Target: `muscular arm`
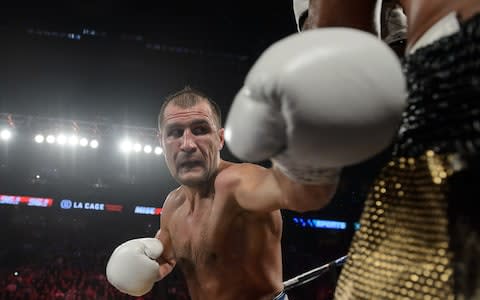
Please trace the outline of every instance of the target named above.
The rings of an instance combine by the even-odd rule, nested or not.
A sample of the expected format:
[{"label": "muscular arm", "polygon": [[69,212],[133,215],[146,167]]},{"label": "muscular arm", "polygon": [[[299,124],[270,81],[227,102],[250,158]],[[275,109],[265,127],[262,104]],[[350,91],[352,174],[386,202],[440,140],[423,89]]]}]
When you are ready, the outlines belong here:
[{"label": "muscular arm", "polygon": [[225,176],[219,184],[224,184],[229,185],[228,190],[231,190],[238,204],[243,208],[248,210],[268,212],[279,209],[287,209],[301,212],[319,209],[328,204],[336,191],[337,183],[317,185],[307,185],[298,183],[293,181],[275,168],[266,169],[256,165],[250,164],[242,164],[233,166],[227,170]]}]

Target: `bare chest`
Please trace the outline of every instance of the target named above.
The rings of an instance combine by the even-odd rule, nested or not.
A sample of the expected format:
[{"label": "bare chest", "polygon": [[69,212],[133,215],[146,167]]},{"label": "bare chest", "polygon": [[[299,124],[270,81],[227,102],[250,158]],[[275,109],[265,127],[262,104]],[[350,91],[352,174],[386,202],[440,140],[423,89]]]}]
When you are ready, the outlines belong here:
[{"label": "bare chest", "polygon": [[231,215],[222,207],[216,206],[213,204],[208,204],[192,211],[180,207],[170,225],[171,237],[176,259],[178,263],[187,268],[192,267],[198,268],[202,266],[209,267],[214,266],[229,255],[233,255],[236,253],[229,250],[241,241],[235,242],[240,231],[235,229],[240,227]]}]

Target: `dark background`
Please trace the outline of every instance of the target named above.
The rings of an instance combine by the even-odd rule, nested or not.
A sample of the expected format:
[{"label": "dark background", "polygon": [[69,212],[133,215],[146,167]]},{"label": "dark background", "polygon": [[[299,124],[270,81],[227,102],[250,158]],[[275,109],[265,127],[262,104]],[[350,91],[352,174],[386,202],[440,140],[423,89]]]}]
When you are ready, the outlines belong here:
[{"label": "dark background", "polygon": [[[0,112],[36,118],[64,119],[88,122],[82,127],[90,127],[98,124],[155,128],[158,111],[164,97],[188,85],[202,90],[218,102],[225,117],[235,94],[241,86],[246,73],[261,52],[273,42],[295,31],[295,26],[290,1],[266,2],[260,5],[254,1],[244,1],[233,4],[228,2],[170,1],[52,1],[44,2],[20,1],[0,4],[0,33],[2,40],[0,51]],[[60,180],[65,180],[95,183],[99,179],[109,184],[132,182],[139,184],[157,182],[159,177],[166,181],[166,191],[177,185],[171,181],[162,160],[121,156],[114,147],[127,132],[98,129],[102,145],[95,153],[79,152],[73,153],[50,147],[32,149],[31,136],[50,124],[33,124],[21,126],[17,120],[18,137],[4,151],[3,165],[16,165],[7,171],[10,177],[13,171],[30,177],[41,172],[45,173],[44,178],[50,177],[49,183]],[[164,196],[155,185],[157,205]],[[222,154],[226,159],[235,160],[226,148]],[[26,143],[18,144],[23,137]],[[0,124],[5,125],[5,120],[0,120]]]},{"label": "dark background", "polygon": [[[91,120],[106,118],[115,122],[126,122],[132,125],[154,127],[156,114],[162,98],[186,85],[192,85],[205,91],[220,103],[223,109],[227,110],[233,96],[240,86],[248,68],[262,51],[273,42],[295,31],[294,20],[290,1],[263,2],[243,1],[233,4],[228,2],[188,1],[103,1],[72,1],[28,2],[22,1],[2,3],[0,21],[2,38],[1,57],[1,110],[6,111]],[[58,37],[63,32],[82,36],[80,40]]]},{"label": "dark background", "polygon": [[[7,143],[0,141],[0,194],[75,199],[81,201],[111,202],[131,207],[138,205],[161,207],[165,197],[177,185],[170,176],[161,156],[134,155],[126,156],[115,147],[124,134],[136,134],[155,129],[157,114],[163,98],[187,85],[203,90],[220,104],[223,114],[227,114],[231,102],[255,60],[272,43],[296,31],[291,1],[133,1],[86,1],[13,1],[0,3],[0,114],[0,129],[10,127],[6,115],[12,114],[14,122],[14,138]],[[60,290],[65,294],[70,285],[85,290],[88,284],[95,286],[98,300],[107,293],[108,286],[101,277],[107,259],[114,246],[130,238],[154,235],[159,225],[158,217],[107,213],[4,206],[0,207],[0,291],[19,278],[11,276],[15,270],[27,270],[37,278],[49,278],[54,282],[65,276],[65,269],[83,270],[81,274],[75,273],[70,281],[60,284],[37,283],[34,290]],[[304,229],[292,223],[291,218],[300,214],[283,210],[285,225],[284,240],[285,280],[345,254],[353,233],[352,224],[357,221],[370,182],[387,155],[382,154],[364,163],[345,168],[337,195],[328,207],[320,211],[307,213],[302,216],[349,222],[346,231]],[[35,133],[50,126],[60,126],[60,119],[79,124],[80,130],[94,128],[101,142],[100,149],[68,149],[51,145],[36,145],[31,139]],[[337,274],[330,274],[291,293],[292,299],[329,299]],[[153,293],[157,299],[181,299],[181,275],[175,273]],[[226,147],[221,154],[226,159],[236,161]],[[113,294],[113,299],[120,299],[119,294]],[[36,299],[30,293],[25,298]],[[51,295],[42,299],[59,298]],[[79,299],[90,297],[82,294]],[[38,174],[42,180],[34,180]]]}]

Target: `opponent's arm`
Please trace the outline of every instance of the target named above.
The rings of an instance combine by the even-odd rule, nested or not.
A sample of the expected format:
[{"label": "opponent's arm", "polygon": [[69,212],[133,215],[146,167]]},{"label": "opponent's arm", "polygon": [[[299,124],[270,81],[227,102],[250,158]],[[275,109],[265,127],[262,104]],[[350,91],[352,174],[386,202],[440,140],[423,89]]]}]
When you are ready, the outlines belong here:
[{"label": "opponent's arm", "polygon": [[[157,281],[163,278],[172,271],[175,265],[171,241],[168,231],[167,226],[165,225],[165,230],[159,230],[154,238],[142,238],[130,240],[117,247],[113,252],[107,264],[106,271],[107,279],[115,288],[124,293],[134,296],[140,296],[149,292]],[[169,212],[168,201],[165,201],[163,212],[163,223],[168,225]]]},{"label": "opponent's arm", "polygon": [[373,33],[377,32],[378,37],[388,44],[396,52],[399,57],[403,56],[405,48],[407,31],[407,21],[403,10],[397,0],[362,0],[358,1],[328,0],[293,0],[294,13],[298,31],[302,31],[324,27],[333,27],[337,26],[354,28]]},{"label": "opponent's arm", "polygon": [[293,5],[299,31],[323,27],[347,27],[354,28],[373,33],[375,34],[374,17],[375,7],[377,0],[358,0],[354,1],[348,0],[293,0]]}]

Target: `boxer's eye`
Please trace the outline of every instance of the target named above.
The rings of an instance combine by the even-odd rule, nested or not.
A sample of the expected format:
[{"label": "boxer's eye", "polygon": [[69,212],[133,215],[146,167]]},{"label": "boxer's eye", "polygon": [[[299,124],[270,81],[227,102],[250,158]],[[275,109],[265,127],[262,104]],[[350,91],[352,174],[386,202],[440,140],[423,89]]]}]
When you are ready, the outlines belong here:
[{"label": "boxer's eye", "polygon": [[203,135],[209,133],[210,129],[205,126],[197,126],[192,129],[192,133],[195,135]]},{"label": "boxer's eye", "polygon": [[179,129],[172,129],[167,132],[167,136],[170,137],[177,138],[182,136],[183,134],[183,130]]}]

